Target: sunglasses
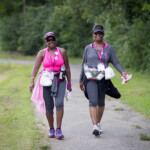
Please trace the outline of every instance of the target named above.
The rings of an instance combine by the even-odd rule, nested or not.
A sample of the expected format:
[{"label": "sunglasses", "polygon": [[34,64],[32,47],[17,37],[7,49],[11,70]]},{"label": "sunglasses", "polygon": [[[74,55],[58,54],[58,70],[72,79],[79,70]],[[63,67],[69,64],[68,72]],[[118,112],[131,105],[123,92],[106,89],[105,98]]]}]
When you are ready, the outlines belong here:
[{"label": "sunglasses", "polygon": [[54,38],[50,38],[46,40],[48,41],[46,42],[55,41],[57,40]]},{"label": "sunglasses", "polygon": [[99,31],[97,32],[93,33],[97,35],[98,34],[105,34],[103,32]]}]

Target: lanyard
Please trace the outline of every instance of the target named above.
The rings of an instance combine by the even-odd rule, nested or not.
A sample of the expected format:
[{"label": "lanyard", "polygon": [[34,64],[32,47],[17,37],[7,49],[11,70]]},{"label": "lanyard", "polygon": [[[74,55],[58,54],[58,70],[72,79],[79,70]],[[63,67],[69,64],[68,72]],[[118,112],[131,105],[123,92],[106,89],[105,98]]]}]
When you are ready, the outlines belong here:
[{"label": "lanyard", "polygon": [[[57,57],[58,54],[56,55],[56,52],[57,52],[57,48],[54,53],[55,54],[54,56],[56,56],[54,57],[54,60],[52,59],[51,54],[50,54],[50,59],[52,60],[50,62],[52,64],[53,70],[52,71],[54,71],[55,61],[57,56],[57,57],[58,60],[58,57]],[[50,53],[50,52],[49,53]]]},{"label": "lanyard", "polygon": [[[98,51],[99,58],[100,60],[100,63],[102,58],[104,45],[103,43],[103,47],[101,51],[101,55]],[[96,50],[98,50],[97,47],[96,42],[94,43]]]},{"label": "lanyard", "polygon": [[53,62],[52,58],[50,54],[50,57],[51,61],[50,61],[53,67],[53,68],[52,72],[54,70],[55,60],[55,58]]}]

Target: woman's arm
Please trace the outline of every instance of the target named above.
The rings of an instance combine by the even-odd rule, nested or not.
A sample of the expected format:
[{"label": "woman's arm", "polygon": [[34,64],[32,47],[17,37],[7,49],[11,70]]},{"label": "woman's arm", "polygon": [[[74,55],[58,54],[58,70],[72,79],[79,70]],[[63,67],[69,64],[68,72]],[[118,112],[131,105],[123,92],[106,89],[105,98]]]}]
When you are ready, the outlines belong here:
[{"label": "woman's arm", "polygon": [[40,67],[43,60],[45,54],[45,50],[40,50],[37,55],[36,58],[34,66],[32,70],[31,77],[30,91],[31,93],[33,91],[34,85],[34,80]]},{"label": "woman's arm", "polygon": [[116,69],[117,71],[121,73],[122,76],[126,79],[127,74],[126,74],[119,61],[115,51],[113,47],[111,47],[110,52],[110,61]]},{"label": "woman's arm", "polygon": [[116,69],[116,70],[122,74],[124,71],[119,61],[115,51],[113,47],[111,47],[110,50],[110,61]]},{"label": "woman's arm", "polygon": [[70,91],[72,91],[71,84],[71,74],[70,69],[69,62],[66,50],[65,49],[61,49],[61,52],[64,60],[64,64],[66,68],[66,72],[67,82],[67,89]]}]

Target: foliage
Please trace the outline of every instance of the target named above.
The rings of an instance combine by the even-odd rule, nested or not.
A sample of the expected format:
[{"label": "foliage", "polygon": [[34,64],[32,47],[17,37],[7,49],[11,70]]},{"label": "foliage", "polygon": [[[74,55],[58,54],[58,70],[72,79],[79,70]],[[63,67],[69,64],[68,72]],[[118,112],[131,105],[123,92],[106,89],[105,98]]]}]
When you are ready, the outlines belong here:
[{"label": "foliage", "polygon": [[24,54],[28,55],[32,55],[36,54],[39,50],[45,47],[43,39],[44,34],[50,31],[55,32],[58,38],[58,45],[65,48],[70,56],[75,57],[82,57],[83,50],[86,45],[92,42],[92,29],[93,25],[97,23],[103,25],[105,29],[105,42],[109,43],[115,48],[120,61],[123,66],[131,68],[138,70],[150,72],[150,45],[149,41],[150,37],[149,31],[150,19],[150,5],[148,0],[117,0],[119,1],[105,0],[101,1],[97,0],[58,0],[54,1],[50,0],[37,1],[31,0],[18,0],[10,1],[8,5],[7,1],[2,0],[0,3],[0,15],[2,18],[0,22],[0,26],[2,30],[0,32],[0,45],[1,49],[11,51],[18,51]]},{"label": "foliage", "polygon": [[43,43],[43,36],[42,32],[45,25],[44,19],[45,20],[48,13],[48,11],[47,7],[43,6],[40,6],[35,8],[33,7],[29,7],[28,6],[27,11],[24,17],[24,21],[23,19],[22,22],[20,29],[20,35],[18,39],[18,51],[23,52],[25,54],[31,55],[35,54],[36,51],[40,49],[40,48]]},{"label": "foliage", "polygon": [[18,14],[14,14],[10,16],[8,16],[2,19],[2,23],[0,24],[0,28],[2,28],[2,30],[0,30],[0,35],[1,35],[0,37],[1,41],[1,45],[4,51],[6,50],[7,51],[16,51],[18,47],[18,43],[17,40],[19,36],[19,31],[18,29],[20,25],[20,15]]},{"label": "foliage", "polygon": [[85,19],[81,18],[81,11],[78,11],[78,9],[71,7],[67,5],[62,6],[64,7],[56,7],[51,19],[48,19],[48,22],[46,28],[49,29],[47,28],[53,29],[54,33],[55,31],[58,37],[59,37],[58,41],[58,45],[60,45],[66,49],[68,50],[68,54],[71,56],[77,57],[82,56],[83,50],[86,44],[90,42],[91,37],[90,36],[90,31],[92,27],[92,25],[91,23],[87,23]]}]

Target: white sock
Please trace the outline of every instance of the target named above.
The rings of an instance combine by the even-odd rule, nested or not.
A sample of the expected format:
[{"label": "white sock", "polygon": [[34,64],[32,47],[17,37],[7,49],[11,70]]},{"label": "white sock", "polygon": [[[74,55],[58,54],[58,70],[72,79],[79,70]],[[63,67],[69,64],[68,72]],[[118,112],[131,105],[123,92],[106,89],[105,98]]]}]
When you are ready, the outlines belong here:
[{"label": "white sock", "polygon": [[97,126],[100,126],[100,123],[97,123]]},{"label": "white sock", "polygon": [[94,124],[93,129],[97,129],[97,125],[95,125]]}]

